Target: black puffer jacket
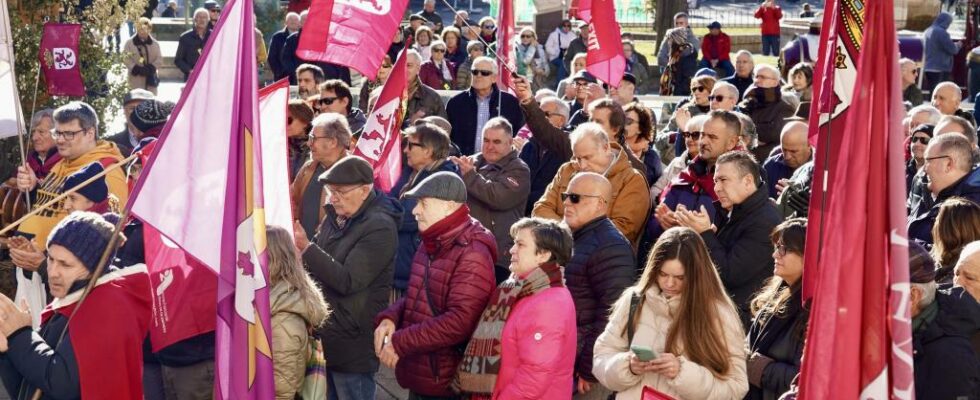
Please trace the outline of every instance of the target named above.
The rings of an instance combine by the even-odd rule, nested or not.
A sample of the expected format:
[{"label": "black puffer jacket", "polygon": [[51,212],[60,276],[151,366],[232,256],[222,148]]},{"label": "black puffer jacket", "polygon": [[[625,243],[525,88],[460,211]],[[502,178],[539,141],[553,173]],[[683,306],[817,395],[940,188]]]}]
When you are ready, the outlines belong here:
[{"label": "black puffer jacket", "polygon": [[595,341],[605,328],[611,308],[626,287],[632,285],[635,279],[636,262],[631,243],[617,229],[608,217],[602,217],[588,223],[573,233],[574,245],[572,256],[565,268],[566,285],[572,295],[577,315],[577,343],[575,373],[595,383],[592,373],[593,348]]},{"label": "black puffer jacket", "polygon": [[708,230],[701,234],[707,246],[727,292],[732,298],[738,308],[744,326],[748,328],[751,316],[749,303],[752,297],[772,273],[774,266],[772,255],[774,248],[770,239],[770,235],[774,227],[782,221],[782,217],[768,197],[767,191],[764,186],[759,186],[756,191],[740,204],[734,205],[730,217],[728,211],[723,208],[719,202],[715,202],[715,221],[718,231]]},{"label": "black puffer jacket", "polygon": [[744,94],[745,99],[739,106],[742,111],[751,118],[755,125],[759,144],[752,152],[758,160],[766,160],[774,147],[779,144],[782,128],[787,123],[785,119],[793,116],[796,110],[793,106],[783,99],[780,87],[766,89],[756,88],[749,92]]},{"label": "black puffer jacket", "polygon": [[[913,327],[920,325],[913,332],[913,350],[916,399],[980,399],[980,363],[970,344],[970,337],[980,330],[980,305],[967,293],[961,288],[946,288],[937,290],[935,302],[920,313],[913,321]],[[937,310],[929,311],[931,306],[938,306]]]},{"label": "black puffer jacket", "polygon": [[332,206],[327,205],[327,214],[311,244],[302,253],[303,264],[321,288],[325,299],[333,311],[318,332],[324,344],[324,351],[331,370],[348,373],[375,373],[379,365],[373,346],[374,317],[387,306],[392,283],[397,243],[398,228],[402,215],[401,205],[375,188],[360,209],[341,228],[336,222],[337,215]]}]

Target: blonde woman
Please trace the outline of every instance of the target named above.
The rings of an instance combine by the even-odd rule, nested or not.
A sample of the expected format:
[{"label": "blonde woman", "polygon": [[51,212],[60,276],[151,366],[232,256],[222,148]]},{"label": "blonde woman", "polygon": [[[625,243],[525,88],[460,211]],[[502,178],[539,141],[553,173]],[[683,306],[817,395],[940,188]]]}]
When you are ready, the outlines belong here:
[{"label": "blonde woman", "polygon": [[292,400],[302,386],[306,373],[306,365],[310,357],[311,339],[309,332],[323,323],[330,311],[318,287],[303,268],[291,236],[286,230],[280,227],[268,226],[266,231],[268,247],[269,273],[271,285],[270,298],[273,356],[276,396],[276,400]]},{"label": "blonde woman", "polygon": [[160,79],[158,73],[163,61],[159,42],[151,36],[152,30],[152,22],[146,17],[138,19],[137,28],[137,34],[130,38],[124,45],[124,60],[128,73],[128,82],[131,89],[146,89],[156,94]]},{"label": "blonde woman", "polygon": [[667,230],[654,246],[642,276],[636,285],[626,290],[614,306],[608,323],[594,346],[593,373],[603,386],[617,392],[616,399],[639,399],[646,387],[678,399],[741,399],[748,391],[743,329],[736,309],[723,287],[704,242],[693,229],[677,227]]}]

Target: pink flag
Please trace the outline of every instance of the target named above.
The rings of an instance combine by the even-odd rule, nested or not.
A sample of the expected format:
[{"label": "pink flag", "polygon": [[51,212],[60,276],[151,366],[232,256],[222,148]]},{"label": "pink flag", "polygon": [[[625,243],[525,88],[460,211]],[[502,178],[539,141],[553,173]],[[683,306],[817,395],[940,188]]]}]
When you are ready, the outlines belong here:
[{"label": "pink flag", "polygon": [[407,85],[406,74],[406,57],[403,49],[393,67],[388,79],[385,83],[364,128],[363,133],[357,142],[354,154],[367,160],[374,168],[375,185],[384,192],[388,193],[400,177],[402,164],[401,159],[401,137],[399,128],[403,117],[404,111],[402,95],[406,92]]},{"label": "pink flag", "polygon": [[74,24],[45,23],[39,51],[40,64],[44,75],[48,93],[54,96],[85,96],[85,89],[80,69],[79,50],[79,40],[81,32],[81,24]]},{"label": "pink flag", "polygon": [[587,23],[591,22],[592,16],[591,17],[592,9],[591,11],[593,0],[577,0],[577,9],[575,13],[575,17]]},{"label": "pink flag", "polygon": [[253,8],[253,0],[230,0],[212,34],[173,114],[164,129],[154,153],[140,178],[130,202],[132,213],[218,275],[215,371],[215,397],[221,399],[268,399],[274,396],[271,351],[263,179],[262,151],[258,97]]},{"label": "pink flag", "polygon": [[914,396],[910,321],[908,244],[906,224],[903,136],[900,124],[904,115],[892,1],[865,2],[863,38],[855,86],[846,88],[854,91],[850,113],[861,118],[848,118],[836,147],[837,159],[847,159],[831,170],[828,205],[822,218],[833,233],[819,243],[807,241],[807,249],[819,253],[820,264],[806,266],[815,269],[816,282],[801,373],[800,399],[910,399]]},{"label": "pink flag", "polygon": [[591,18],[588,22],[590,26],[586,64],[587,71],[600,80],[614,87],[618,87],[626,69],[626,61],[623,50],[619,25],[616,20],[615,5],[613,0],[591,0]]},{"label": "pink flag", "polygon": [[515,28],[514,9],[513,1],[501,0],[498,7],[496,48],[497,52],[498,72],[498,87],[502,92],[507,91],[513,86],[512,82],[513,78],[510,71],[515,70],[514,55],[514,32]]},{"label": "pink flag", "polygon": [[309,10],[308,22],[302,31],[296,54],[302,60],[326,62],[347,66],[358,71],[370,80],[374,79],[408,5],[408,0],[314,0]]}]

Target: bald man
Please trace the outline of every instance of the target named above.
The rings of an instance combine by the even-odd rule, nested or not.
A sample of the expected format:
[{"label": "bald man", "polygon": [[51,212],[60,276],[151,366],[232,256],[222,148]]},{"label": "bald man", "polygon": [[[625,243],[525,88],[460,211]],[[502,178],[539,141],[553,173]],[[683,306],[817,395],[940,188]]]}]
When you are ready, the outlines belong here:
[{"label": "bald man", "polygon": [[954,268],[954,286],[959,286],[964,288],[975,300],[980,301],[980,241],[975,241],[966,245],[962,250],[959,258]]},{"label": "bald man", "polygon": [[903,95],[903,101],[909,102],[914,107],[923,103],[923,95],[922,90],[918,87],[919,69],[915,61],[907,58],[902,58],[899,63],[901,72]]},{"label": "bald man", "polygon": [[593,348],[596,339],[608,322],[608,311],[626,287],[632,284],[636,272],[635,259],[631,242],[621,234],[608,215],[613,199],[613,185],[603,176],[594,172],[579,172],[568,184],[561,197],[565,209],[563,220],[573,232],[575,242],[571,259],[565,267],[566,285],[572,295],[577,315],[578,342],[575,367],[577,398],[604,399],[612,392],[598,384],[592,373]]},{"label": "bald man", "polygon": [[778,198],[789,179],[798,168],[812,159],[813,152],[808,142],[808,125],[801,121],[793,121],[785,125],[781,133],[779,153],[774,155],[766,160],[763,165],[766,172],[769,197]]},{"label": "bald man", "polygon": [[976,121],[971,113],[961,110],[960,106],[962,102],[962,93],[960,89],[954,82],[946,82],[942,82],[936,86],[932,93],[932,99],[931,104],[936,108],[944,115],[951,115],[960,117],[966,119],[976,127]]}]

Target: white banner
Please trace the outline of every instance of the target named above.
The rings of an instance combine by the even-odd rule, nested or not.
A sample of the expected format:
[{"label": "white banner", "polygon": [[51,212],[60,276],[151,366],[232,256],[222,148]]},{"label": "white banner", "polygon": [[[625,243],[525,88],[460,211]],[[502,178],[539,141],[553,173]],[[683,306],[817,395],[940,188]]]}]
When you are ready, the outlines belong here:
[{"label": "white banner", "polygon": [[13,40],[10,29],[10,20],[8,9],[7,0],[0,0],[0,138],[14,136],[23,131],[23,123],[20,118],[21,110],[16,83],[14,68],[14,57]]}]

